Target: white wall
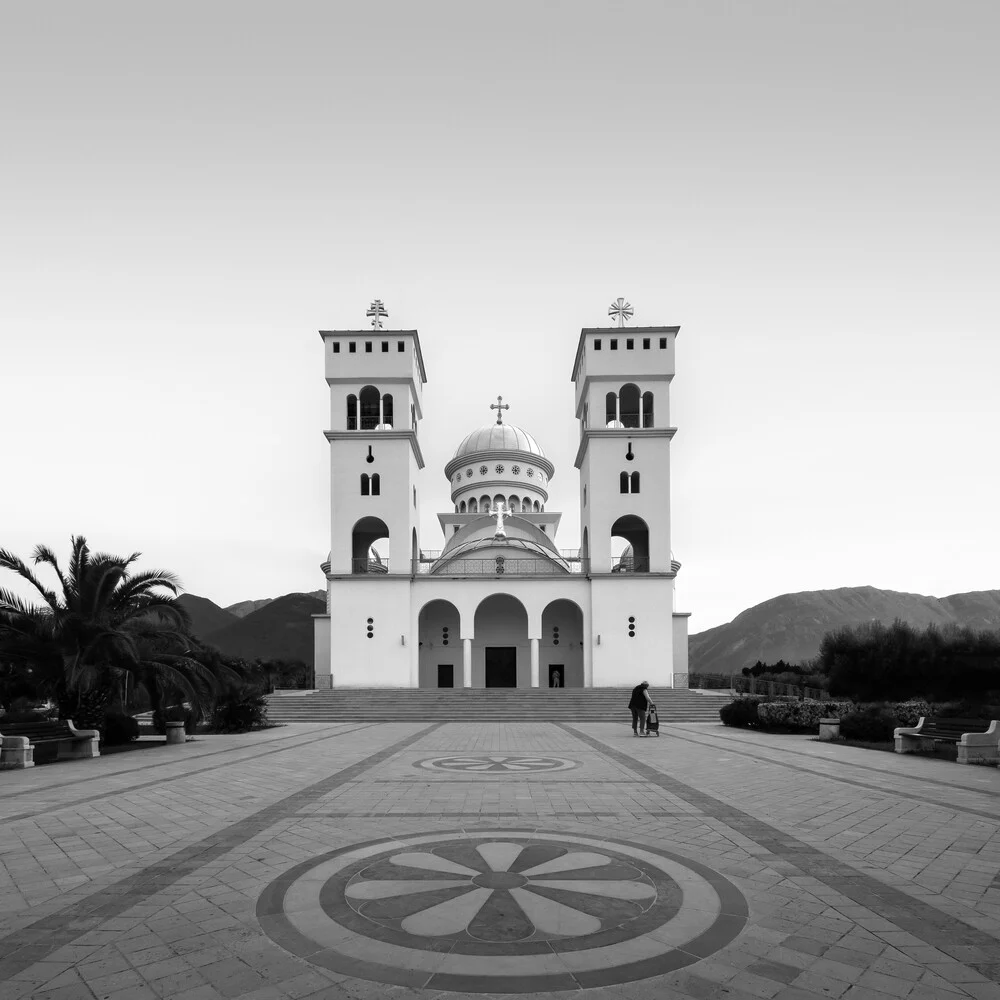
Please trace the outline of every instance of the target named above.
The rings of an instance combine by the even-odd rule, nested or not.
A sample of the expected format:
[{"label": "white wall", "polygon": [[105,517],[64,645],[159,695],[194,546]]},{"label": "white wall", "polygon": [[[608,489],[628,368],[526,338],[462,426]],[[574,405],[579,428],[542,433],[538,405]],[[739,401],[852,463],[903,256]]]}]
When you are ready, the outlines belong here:
[{"label": "white wall", "polygon": [[[672,579],[636,574],[593,579],[592,587],[593,686],[633,686],[645,678],[654,689],[672,687],[673,657]],[[635,638],[629,637],[628,617],[636,618]]]},{"label": "white wall", "polygon": [[[410,687],[410,653],[414,648],[410,626],[409,579],[373,575],[339,578],[330,582],[331,606],[330,612],[331,650],[330,660],[334,687]],[[373,636],[368,639],[367,618],[373,618]],[[400,641],[405,636],[406,646]]]}]

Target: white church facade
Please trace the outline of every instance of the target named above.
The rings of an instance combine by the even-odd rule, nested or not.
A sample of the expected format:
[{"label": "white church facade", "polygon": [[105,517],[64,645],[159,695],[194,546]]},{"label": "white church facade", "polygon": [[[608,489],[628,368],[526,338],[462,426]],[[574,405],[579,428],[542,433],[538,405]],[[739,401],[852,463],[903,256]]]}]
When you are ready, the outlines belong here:
[{"label": "white church facade", "polygon": [[674,611],[674,582],[680,567],[670,547],[670,445],[669,398],[679,326],[582,329],[572,371],[579,436],[577,456],[581,532],[578,548],[562,549],[555,543],[561,515],[546,508],[554,467],[531,434],[507,421],[502,398],[492,405],[496,419],[464,436],[443,471],[451,486],[452,509],[437,514],[444,540],[432,551],[419,536],[419,478],[424,466],[419,434],[426,374],[417,330],[383,330],[381,303],[374,303],[373,330],[321,331],[331,403],[331,428],[325,432],[331,451],[331,546],[326,563],[327,614],[314,617],[316,687],[602,687],[631,685],[646,678],[654,688],[687,687],[687,614]]}]

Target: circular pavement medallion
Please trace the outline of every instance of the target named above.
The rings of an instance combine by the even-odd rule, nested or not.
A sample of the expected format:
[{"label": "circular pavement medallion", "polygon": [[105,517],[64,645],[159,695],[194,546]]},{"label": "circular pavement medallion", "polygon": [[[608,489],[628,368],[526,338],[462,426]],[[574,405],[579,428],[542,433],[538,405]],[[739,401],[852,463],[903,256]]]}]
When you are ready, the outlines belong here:
[{"label": "circular pavement medallion", "polygon": [[492,754],[474,754],[431,757],[416,761],[414,766],[431,770],[452,772],[497,774],[502,773],[524,773],[568,770],[579,766],[579,762],[568,758],[548,756],[539,756]]},{"label": "circular pavement medallion", "polygon": [[499,830],[424,834],[346,848],[300,864],[268,886],[258,901],[257,914],[264,932],[286,950],[339,974],[385,983],[472,993],[525,993],[606,986],[661,975],[696,962],[728,944],[741,932],[747,917],[746,899],[726,878],[699,863],[644,846],[558,832]]}]

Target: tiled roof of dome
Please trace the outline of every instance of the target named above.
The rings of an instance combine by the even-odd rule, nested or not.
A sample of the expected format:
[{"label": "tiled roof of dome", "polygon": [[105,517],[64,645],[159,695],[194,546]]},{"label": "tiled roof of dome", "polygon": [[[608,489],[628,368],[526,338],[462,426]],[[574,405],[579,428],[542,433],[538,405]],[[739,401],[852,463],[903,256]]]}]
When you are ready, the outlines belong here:
[{"label": "tiled roof of dome", "polygon": [[525,452],[544,458],[544,453],[532,436],[514,425],[493,423],[482,427],[467,435],[458,447],[453,457],[457,458],[482,452],[504,451],[502,450]]}]

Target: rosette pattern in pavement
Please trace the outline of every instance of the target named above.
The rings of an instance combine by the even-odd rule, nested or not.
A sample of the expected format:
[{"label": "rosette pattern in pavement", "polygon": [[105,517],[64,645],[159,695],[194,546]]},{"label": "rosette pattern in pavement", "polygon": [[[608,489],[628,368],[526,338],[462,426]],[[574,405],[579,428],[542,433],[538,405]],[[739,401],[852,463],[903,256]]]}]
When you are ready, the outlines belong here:
[{"label": "rosette pattern in pavement", "polygon": [[425,769],[457,773],[513,774],[569,770],[579,766],[579,762],[569,758],[549,756],[534,756],[519,754],[473,754],[431,757],[416,761],[414,765]]},{"label": "rosette pattern in pavement", "polygon": [[730,942],[743,927],[747,912],[744,897],[722,876],[694,862],[645,847],[556,832],[497,831],[450,835],[428,834],[338,851],[297,867],[266,889],[257,910],[265,932],[289,951],[339,973],[381,982],[465,992],[535,992],[608,985],[662,974],[695,962]]}]

